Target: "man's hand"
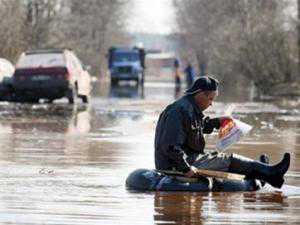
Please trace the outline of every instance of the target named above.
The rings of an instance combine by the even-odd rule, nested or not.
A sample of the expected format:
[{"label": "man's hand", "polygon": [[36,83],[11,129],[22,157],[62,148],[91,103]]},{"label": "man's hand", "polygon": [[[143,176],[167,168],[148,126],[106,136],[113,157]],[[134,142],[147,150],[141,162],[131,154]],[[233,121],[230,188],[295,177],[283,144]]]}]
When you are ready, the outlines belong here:
[{"label": "man's hand", "polygon": [[230,121],[234,119],[230,116],[223,116],[225,117],[220,117],[218,118],[220,122],[221,127],[223,124],[224,123],[229,120]]},{"label": "man's hand", "polygon": [[186,173],[185,174],[186,177],[194,177],[197,173],[197,168],[193,166],[191,166],[190,169],[191,170]]}]

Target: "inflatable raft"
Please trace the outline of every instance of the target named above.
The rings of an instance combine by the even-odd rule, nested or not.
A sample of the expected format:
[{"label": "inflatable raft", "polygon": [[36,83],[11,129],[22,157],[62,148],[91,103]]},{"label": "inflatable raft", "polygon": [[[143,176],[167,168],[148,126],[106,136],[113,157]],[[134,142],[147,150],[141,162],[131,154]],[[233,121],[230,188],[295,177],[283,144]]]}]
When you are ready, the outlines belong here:
[{"label": "inflatable raft", "polygon": [[160,172],[156,170],[144,169],[137,169],[129,174],[126,180],[126,185],[127,189],[131,190],[140,191],[180,191],[203,192],[207,192],[211,191],[220,192],[226,192],[249,191],[255,191],[259,190],[262,186],[260,181],[251,179],[238,180],[234,180],[214,178],[200,177],[202,178],[188,178],[169,175]]}]

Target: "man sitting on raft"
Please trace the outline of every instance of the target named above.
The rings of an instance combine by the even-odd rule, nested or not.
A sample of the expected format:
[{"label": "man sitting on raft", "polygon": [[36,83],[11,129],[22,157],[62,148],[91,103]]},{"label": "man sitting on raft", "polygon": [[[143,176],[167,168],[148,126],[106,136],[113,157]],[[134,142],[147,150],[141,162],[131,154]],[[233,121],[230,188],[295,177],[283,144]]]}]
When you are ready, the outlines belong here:
[{"label": "man sitting on raft", "polygon": [[219,129],[220,125],[224,119],[228,119],[227,117],[215,118],[204,117],[203,112],[211,105],[218,94],[218,82],[215,78],[208,77],[201,77],[196,80],[191,88],[187,90],[185,95],[171,104],[167,106],[160,116],[157,124],[155,138],[155,165],[157,170],[173,170],[183,172],[186,177],[192,177],[196,175],[197,168],[227,172],[235,173],[245,175],[247,179],[257,179],[262,180],[279,189],[284,184],[284,175],[288,170],[290,163],[290,153],[285,153],[283,159],[277,164],[272,166],[237,154],[232,154],[221,152],[204,153],[205,141],[203,134],[207,134],[212,133],[214,129]]}]

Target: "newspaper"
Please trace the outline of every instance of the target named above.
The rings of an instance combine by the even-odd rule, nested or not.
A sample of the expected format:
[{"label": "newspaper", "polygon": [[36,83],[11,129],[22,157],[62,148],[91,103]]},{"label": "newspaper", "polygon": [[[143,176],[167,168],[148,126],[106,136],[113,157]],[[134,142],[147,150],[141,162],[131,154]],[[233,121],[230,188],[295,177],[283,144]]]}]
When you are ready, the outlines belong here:
[{"label": "newspaper", "polygon": [[228,118],[228,119],[223,120],[219,130],[218,139],[216,146],[216,149],[220,151],[224,151],[224,150],[228,149],[228,147],[234,144],[240,140],[240,138],[247,134],[252,128],[253,127],[239,120],[235,119]]}]

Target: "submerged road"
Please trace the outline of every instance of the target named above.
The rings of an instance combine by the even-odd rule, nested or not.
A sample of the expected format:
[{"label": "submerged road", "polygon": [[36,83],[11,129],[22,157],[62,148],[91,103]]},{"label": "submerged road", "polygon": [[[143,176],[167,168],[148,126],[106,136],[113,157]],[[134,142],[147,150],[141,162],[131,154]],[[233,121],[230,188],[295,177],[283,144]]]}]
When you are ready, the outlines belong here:
[{"label": "submerged road", "polygon": [[[168,83],[146,83],[143,90],[130,85],[123,85],[117,88],[97,87],[89,106],[84,105],[70,106],[63,100],[48,104],[22,104],[0,102],[0,224],[62,225],[128,224],[132,225],[151,224],[300,224],[300,169],[300,111],[296,108],[285,108],[274,104],[251,102],[242,96],[221,97],[206,115],[219,116],[229,111],[233,111],[233,116],[249,124],[253,125],[253,129],[248,136],[228,150],[254,158],[263,153],[270,154],[272,163],[279,161],[284,152],[290,152],[292,157],[291,166],[286,178],[286,184],[280,192],[267,187],[259,192],[221,193],[150,192],[146,193],[137,193],[126,190],[124,185],[127,175],[136,168],[154,168],[153,143],[155,125],[159,114],[164,107],[183,92],[175,93],[173,85]],[[207,137],[207,149],[213,150],[216,142],[216,133]]]}]

